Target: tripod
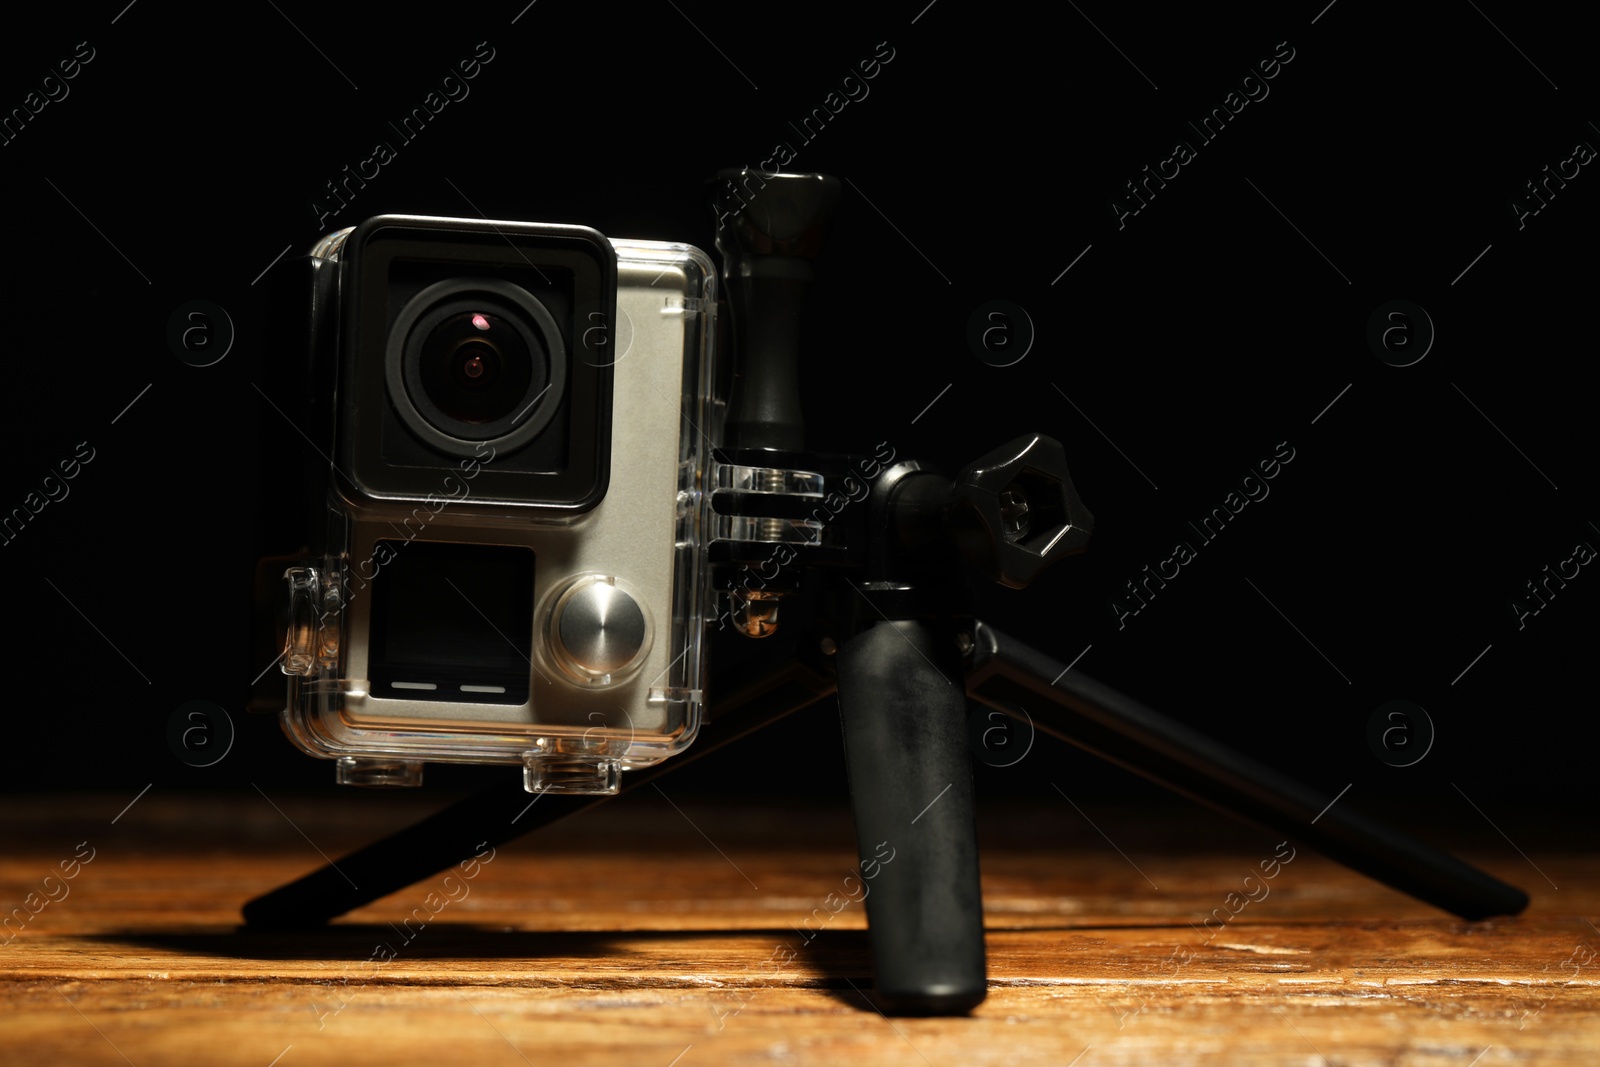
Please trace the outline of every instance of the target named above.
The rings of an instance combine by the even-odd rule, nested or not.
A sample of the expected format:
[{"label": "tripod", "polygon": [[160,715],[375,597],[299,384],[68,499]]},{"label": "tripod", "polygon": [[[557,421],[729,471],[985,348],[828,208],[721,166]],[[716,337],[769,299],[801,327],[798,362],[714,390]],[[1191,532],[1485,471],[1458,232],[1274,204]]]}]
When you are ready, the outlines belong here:
[{"label": "tripod", "polygon": [[[756,642],[746,662],[712,679],[705,725],[685,755],[624,774],[620,791],[630,791],[829,696],[839,697],[857,839],[864,857],[882,842],[893,848],[894,861],[877,867],[865,902],[876,974],[875,1001],[885,1013],[955,1015],[977,1006],[987,992],[967,715],[969,698],[1213,807],[1267,827],[1403,892],[1467,919],[1520,912],[1528,898],[1517,888],[1349,809],[975,619],[963,563],[1006,585],[1021,589],[1049,564],[1085,549],[1093,520],[1072,487],[1062,446],[1041,435],[1024,436],[976,460],[951,479],[914,461],[806,451],[797,397],[799,347],[794,324],[841,187],[832,177],[723,171],[714,202],[740,369],[716,457],[724,473],[710,493],[709,563],[729,609],[711,660],[721,669],[735,645],[785,629],[795,640]],[[550,794],[531,807],[521,785],[507,784],[467,798],[384,840],[247,903],[243,916],[251,926],[300,926],[327,921],[467,859],[486,843],[497,846],[602,802],[608,797]]]}]

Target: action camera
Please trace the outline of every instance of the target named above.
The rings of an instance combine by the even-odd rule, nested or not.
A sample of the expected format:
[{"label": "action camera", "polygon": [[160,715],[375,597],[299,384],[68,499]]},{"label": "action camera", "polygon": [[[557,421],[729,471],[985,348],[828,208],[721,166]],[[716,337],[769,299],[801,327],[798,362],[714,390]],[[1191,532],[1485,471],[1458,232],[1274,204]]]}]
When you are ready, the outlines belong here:
[{"label": "action camera", "polygon": [[700,722],[707,589],[702,535],[705,470],[723,417],[712,390],[716,271],[703,251],[683,244],[609,239],[587,227],[390,215],[330,235],[314,247],[305,272],[310,436],[325,444],[309,486],[312,516],[309,559],[287,570],[288,624],[282,668],[290,680],[283,728],[304,752],[336,761],[339,782],[368,785],[419,785],[425,762],[521,763],[529,792],[615,793],[623,770],[655,764],[691,744]]}]

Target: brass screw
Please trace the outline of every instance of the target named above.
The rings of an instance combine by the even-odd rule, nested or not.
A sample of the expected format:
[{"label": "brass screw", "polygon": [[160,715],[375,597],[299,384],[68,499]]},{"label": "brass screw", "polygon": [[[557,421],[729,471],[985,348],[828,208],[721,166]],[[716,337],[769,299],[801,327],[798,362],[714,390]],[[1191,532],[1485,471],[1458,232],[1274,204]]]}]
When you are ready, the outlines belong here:
[{"label": "brass screw", "polygon": [[747,636],[757,638],[769,636],[778,629],[779,594],[766,590],[736,590],[730,593],[734,625]]}]

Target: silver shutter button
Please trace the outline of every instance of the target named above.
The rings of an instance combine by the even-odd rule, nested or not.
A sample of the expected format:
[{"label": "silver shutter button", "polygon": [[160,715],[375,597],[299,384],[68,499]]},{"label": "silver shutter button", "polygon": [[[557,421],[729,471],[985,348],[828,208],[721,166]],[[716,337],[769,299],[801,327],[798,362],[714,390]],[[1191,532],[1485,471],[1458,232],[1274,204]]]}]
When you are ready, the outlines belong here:
[{"label": "silver shutter button", "polygon": [[575,581],[557,602],[552,616],[550,635],[553,648],[559,663],[578,679],[594,684],[607,684],[640,660],[648,645],[649,627],[645,614],[636,600],[610,577],[586,576]]}]

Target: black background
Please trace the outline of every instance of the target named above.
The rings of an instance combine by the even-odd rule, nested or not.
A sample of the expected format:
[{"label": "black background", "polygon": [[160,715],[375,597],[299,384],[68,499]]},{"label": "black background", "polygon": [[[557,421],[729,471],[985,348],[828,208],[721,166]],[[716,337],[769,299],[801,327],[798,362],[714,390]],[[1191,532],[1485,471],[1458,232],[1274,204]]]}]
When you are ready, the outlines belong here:
[{"label": "black background", "polygon": [[[813,447],[870,450],[878,441],[951,470],[1026,430],[1058,437],[1097,525],[1091,550],[1020,591],[980,588],[983,615],[1094,675],[1326,791],[1379,811],[1426,800],[1469,810],[1582,814],[1595,751],[1595,568],[1587,567],[1520,630],[1508,601],[1582,540],[1598,547],[1591,320],[1596,178],[1585,168],[1520,230],[1510,200],[1581,141],[1599,145],[1588,39],[1552,19],[1500,4],[1420,17],[1368,2],[1188,8],[907,5],[497,4],[418,20],[290,0],[221,11],[118,3],[54,7],[0,44],[0,107],[14,108],[83,40],[95,57],[0,153],[6,213],[2,510],[14,508],[83,440],[96,457],[0,554],[9,593],[4,789],[319,790],[335,795],[331,767],[293,751],[269,718],[247,717],[253,560],[278,550],[296,503],[265,487],[263,468],[301,462],[304,448],[254,386],[268,380],[263,273],[287,247],[300,255],[323,233],[385,211],[586,224],[612,236],[712,243],[704,180],[719,167],[761,164],[781,140],[797,149],[790,167],[849,178],[809,313],[804,401]],[[682,791],[837,797],[844,791],[836,712],[824,707],[674,777]],[[1282,441],[1296,457],[1199,558],[1121,629],[1108,602]],[[1043,741],[1015,768],[980,770],[980,794],[1054,798],[1051,780],[1091,794],[1154,795],[1152,787]],[[195,698],[228,708],[240,735],[228,756],[210,769],[185,766],[168,747],[167,717]],[[1392,698],[1420,703],[1438,730],[1428,757],[1403,770],[1380,763],[1365,740],[1369,714]],[[183,364],[165,342],[172,311],[195,298],[224,306],[238,332],[227,358],[205,369]],[[1404,369],[1381,362],[1365,341],[1369,314],[1394,298],[1422,305],[1438,331],[1427,357]],[[1025,307],[1037,336],[1021,363],[991,367],[967,346],[968,316],[994,298]],[[1294,51],[1268,88],[1206,146],[1183,124],[1210,110],[1282,42]],[[482,41],[495,58],[409,145],[388,130]],[[1109,202],[1185,137],[1198,157],[1120,228]],[[883,43],[894,57],[808,144],[791,129]],[[398,156],[320,228],[311,202],[383,139]],[[431,786],[463,789],[513,773],[507,768],[434,768]]]}]

